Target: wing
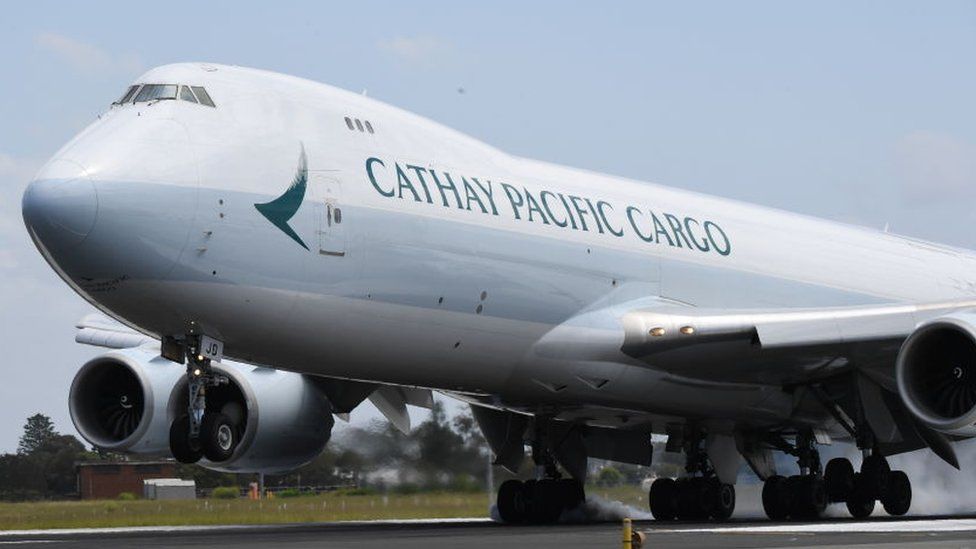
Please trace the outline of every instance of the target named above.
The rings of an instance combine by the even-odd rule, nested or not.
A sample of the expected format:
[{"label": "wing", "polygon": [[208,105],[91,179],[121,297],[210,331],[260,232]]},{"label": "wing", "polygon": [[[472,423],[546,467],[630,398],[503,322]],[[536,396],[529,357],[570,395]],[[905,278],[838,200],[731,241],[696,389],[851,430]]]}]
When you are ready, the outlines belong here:
[{"label": "wing", "polygon": [[898,304],[878,306],[812,309],[746,310],[712,310],[673,306],[635,309],[624,313],[620,319],[625,335],[620,350],[626,355],[653,367],[679,375],[711,381],[789,385],[807,383],[854,367],[868,371],[889,390],[894,390],[894,364],[900,346],[919,324],[926,320],[956,311],[976,308],[976,300],[925,304]]},{"label": "wing", "polygon": [[114,349],[120,349],[138,347],[145,345],[158,345],[158,340],[132,329],[101,313],[90,313],[76,323],[77,329],[75,339],[77,343]]}]

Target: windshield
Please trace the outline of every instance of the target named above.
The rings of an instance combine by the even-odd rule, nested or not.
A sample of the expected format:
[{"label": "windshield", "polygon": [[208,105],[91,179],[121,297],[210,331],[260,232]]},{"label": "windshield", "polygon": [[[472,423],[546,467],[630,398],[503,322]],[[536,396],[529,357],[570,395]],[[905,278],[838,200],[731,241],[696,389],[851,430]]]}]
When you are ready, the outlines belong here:
[{"label": "windshield", "polygon": [[137,102],[144,102],[158,100],[176,99],[177,95],[177,85],[149,84],[142,87],[134,101]]}]

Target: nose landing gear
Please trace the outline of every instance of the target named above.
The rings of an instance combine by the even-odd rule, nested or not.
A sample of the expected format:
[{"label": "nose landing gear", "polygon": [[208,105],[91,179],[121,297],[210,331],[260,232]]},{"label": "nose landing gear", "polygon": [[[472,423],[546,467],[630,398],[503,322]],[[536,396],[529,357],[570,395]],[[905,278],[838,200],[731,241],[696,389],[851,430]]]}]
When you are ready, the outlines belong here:
[{"label": "nose landing gear", "polygon": [[229,384],[229,379],[213,370],[210,357],[204,355],[201,349],[203,336],[190,334],[186,339],[186,344],[188,400],[187,413],[179,415],[170,427],[170,449],[175,459],[182,463],[196,463],[202,456],[215,463],[224,462],[232,456],[239,442],[239,430],[228,416],[216,410],[207,410],[207,390]]}]

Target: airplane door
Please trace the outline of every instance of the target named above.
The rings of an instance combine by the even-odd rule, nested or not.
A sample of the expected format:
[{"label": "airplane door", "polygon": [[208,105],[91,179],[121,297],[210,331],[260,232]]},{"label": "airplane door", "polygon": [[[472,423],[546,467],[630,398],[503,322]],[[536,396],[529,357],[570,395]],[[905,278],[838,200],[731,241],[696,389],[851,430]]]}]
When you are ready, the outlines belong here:
[{"label": "airplane door", "polygon": [[346,236],[344,215],[341,198],[341,184],[339,179],[333,175],[315,174],[313,178],[319,180],[314,182],[316,187],[322,190],[317,204],[319,225],[318,238],[319,254],[324,255],[342,257],[346,255]]}]

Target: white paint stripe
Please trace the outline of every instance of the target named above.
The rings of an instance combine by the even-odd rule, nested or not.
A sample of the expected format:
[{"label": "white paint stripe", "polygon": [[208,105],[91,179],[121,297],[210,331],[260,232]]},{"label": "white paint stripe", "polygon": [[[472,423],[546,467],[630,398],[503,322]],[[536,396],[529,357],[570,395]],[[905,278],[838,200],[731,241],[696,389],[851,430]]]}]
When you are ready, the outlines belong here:
[{"label": "white paint stripe", "polygon": [[683,529],[675,528],[646,530],[648,534],[661,533],[806,533],[825,533],[838,532],[851,533],[858,532],[881,533],[926,532],[943,532],[976,531],[976,519],[941,519],[937,520],[879,521],[864,522],[860,521],[851,521],[799,524],[777,524],[750,526],[727,525],[722,527],[692,528]]},{"label": "white paint stripe", "polygon": [[[199,532],[212,532],[313,527],[317,526],[368,525],[408,525],[470,523],[491,523],[493,519],[482,517],[466,518],[420,519],[374,520],[331,522],[240,525],[232,525],[156,526],[134,527],[86,528],[31,530],[8,530],[0,531],[0,537],[30,536],[56,536],[100,534]],[[15,543],[1,541],[0,543]]]}]

